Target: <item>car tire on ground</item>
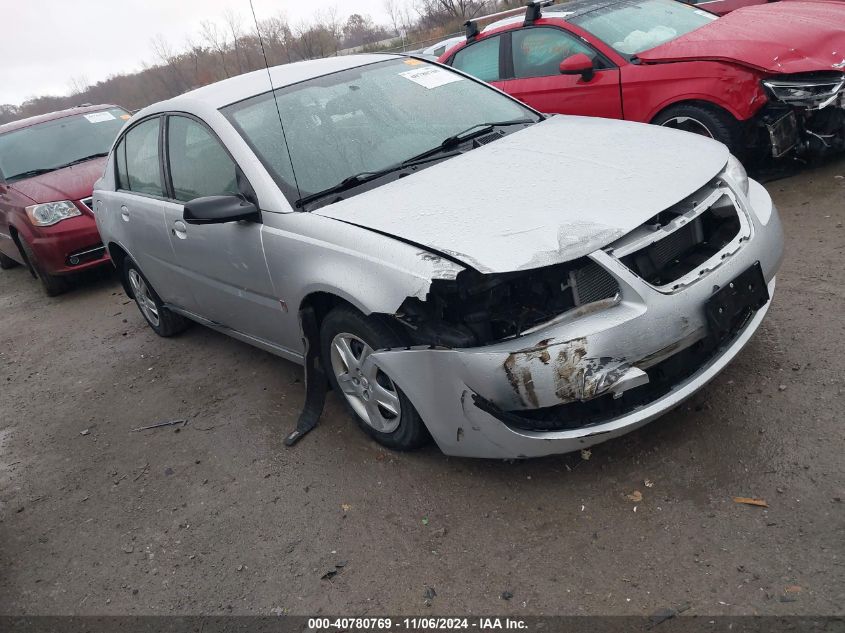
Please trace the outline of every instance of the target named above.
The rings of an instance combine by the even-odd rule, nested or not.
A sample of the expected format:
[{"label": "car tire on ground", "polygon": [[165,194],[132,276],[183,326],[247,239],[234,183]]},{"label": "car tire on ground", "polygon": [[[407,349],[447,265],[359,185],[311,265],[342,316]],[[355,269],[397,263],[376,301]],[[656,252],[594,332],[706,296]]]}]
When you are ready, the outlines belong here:
[{"label": "car tire on ground", "polygon": [[729,113],[715,105],[690,103],[671,106],[659,114],[651,123],[695,133],[710,137],[726,145],[734,155],[739,156],[744,152],[743,138],[741,124]]},{"label": "car tire on ground", "polygon": [[5,270],[10,269],[16,266],[18,264],[13,260],[0,252],[0,269]]},{"label": "car tire on ground", "polygon": [[66,278],[61,276],[52,275],[44,271],[42,266],[29,244],[21,238],[20,245],[22,253],[29,266],[30,270],[37,279],[39,279],[46,294],[51,297],[57,296],[66,292],[69,286]]},{"label": "car tire on ground", "polygon": [[421,418],[407,397],[384,372],[373,366],[368,373],[364,364],[365,357],[374,350],[404,345],[400,335],[377,317],[367,317],[351,307],[341,306],[331,311],[323,320],[320,333],[321,357],[332,387],[363,431],[385,447],[400,451],[414,450],[427,444],[431,438]]},{"label": "car tire on ground", "polygon": [[136,302],[142,315],[156,334],[163,337],[171,337],[184,331],[190,324],[189,320],[165,307],[163,303],[134,261],[127,257],[124,262],[123,272],[130,295]]}]

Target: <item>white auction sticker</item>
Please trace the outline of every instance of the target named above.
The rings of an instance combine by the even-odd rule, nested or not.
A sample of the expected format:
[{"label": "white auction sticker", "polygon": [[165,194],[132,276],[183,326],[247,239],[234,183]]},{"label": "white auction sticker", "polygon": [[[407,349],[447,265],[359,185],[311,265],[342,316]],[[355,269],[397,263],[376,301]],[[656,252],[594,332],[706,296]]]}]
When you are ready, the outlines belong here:
[{"label": "white auction sticker", "polygon": [[425,67],[399,73],[399,75],[427,89],[432,89],[465,79],[457,74],[435,66],[427,66]]},{"label": "white auction sticker", "polygon": [[113,120],[116,118],[114,115],[107,111],[99,112],[85,114],[84,117],[91,123],[98,123]]}]

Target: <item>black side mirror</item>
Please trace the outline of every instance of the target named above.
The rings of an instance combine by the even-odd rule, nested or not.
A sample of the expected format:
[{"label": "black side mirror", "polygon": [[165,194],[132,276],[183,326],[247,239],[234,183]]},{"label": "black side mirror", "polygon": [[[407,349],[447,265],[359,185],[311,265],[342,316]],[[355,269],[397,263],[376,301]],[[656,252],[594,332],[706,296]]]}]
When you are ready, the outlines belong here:
[{"label": "black side mirror", "polygon": [[188,224],[196,225],[225,223],[239,221],[246,221],[261,222],[260,212],[255,204],[239,196],[208,196],[194,199],[184,204],[183,220]]}]

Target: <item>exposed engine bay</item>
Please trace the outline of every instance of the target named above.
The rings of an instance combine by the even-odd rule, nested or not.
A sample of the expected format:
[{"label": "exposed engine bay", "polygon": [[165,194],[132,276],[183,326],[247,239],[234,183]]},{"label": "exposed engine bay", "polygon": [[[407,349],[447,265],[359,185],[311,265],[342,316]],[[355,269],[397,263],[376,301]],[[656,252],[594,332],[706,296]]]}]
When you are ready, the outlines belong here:
[{"label": "exposed engine bay", "polygon": [[816,156],[845,150],[845,74],[833,71],[788,75],[768,79],[763,81],[771,102],[763,109],[761,121],[767,134],[773,157],[777,158],[793,151],[799,156]]},{"label": "exposed engine bay", "polygon": [[411,296],[403,303],[396,316],[408,329],[412,340],[417,344],[459,348],[477,346],[522,335],[576,308],[617,297],[619,290],[618,283],[612,275],[588,258],[584,257],[571,262],[523,272],[484,275],[470,269],[460,272],[455,280],[433,280],[426,301]]}]

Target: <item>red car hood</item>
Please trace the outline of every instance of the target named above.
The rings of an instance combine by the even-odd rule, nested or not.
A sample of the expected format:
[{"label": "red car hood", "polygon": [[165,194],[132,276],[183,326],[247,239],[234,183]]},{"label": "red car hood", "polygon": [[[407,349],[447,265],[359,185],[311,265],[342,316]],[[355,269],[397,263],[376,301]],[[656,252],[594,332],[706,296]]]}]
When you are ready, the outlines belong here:
[{"label": "red car hood", "polygon": [[642,52],[638,56],[643,62],[661,62],[703,60],[717,60],[734,62],[769,73],[794,73],[845,69],[845,4],[832,2],[811,2],[784,2],[746,7],[732,12],[688,34],[652,49]]},{"label": "red car hood", "polygon": [[76,201],[88,197],[92,194],[94,184],[103,174],[107,158],[103,157],[87,161],[83,163],[34,177],[11,183],[10,187],[38,203],[52,202],[64,200]]}]

